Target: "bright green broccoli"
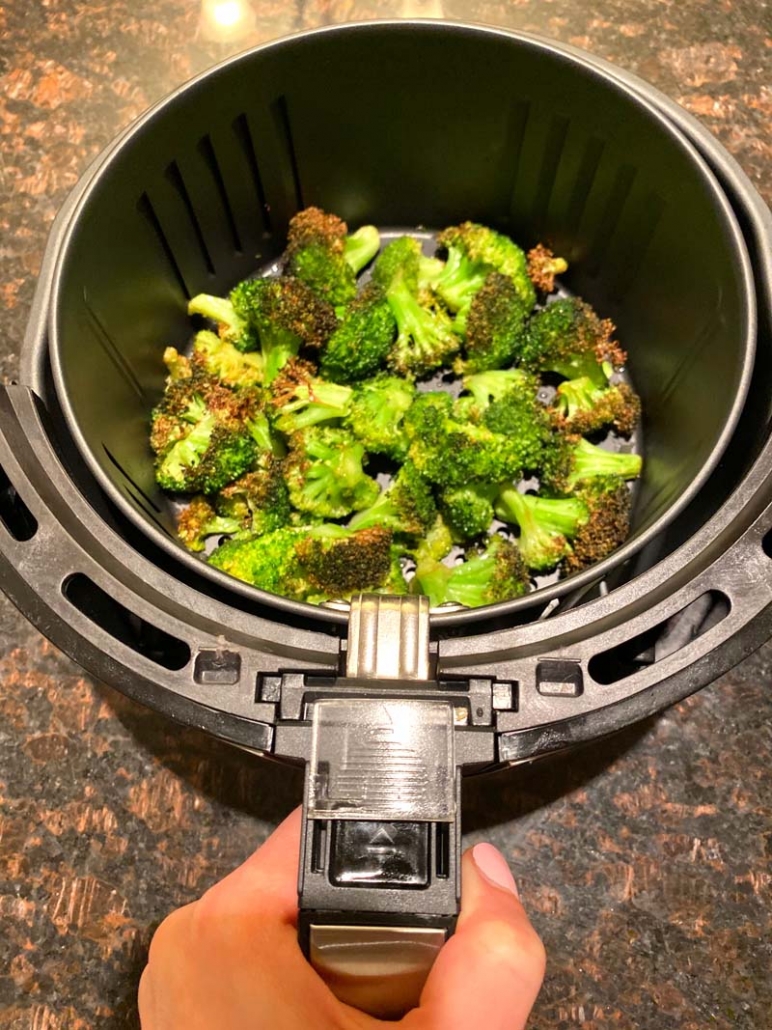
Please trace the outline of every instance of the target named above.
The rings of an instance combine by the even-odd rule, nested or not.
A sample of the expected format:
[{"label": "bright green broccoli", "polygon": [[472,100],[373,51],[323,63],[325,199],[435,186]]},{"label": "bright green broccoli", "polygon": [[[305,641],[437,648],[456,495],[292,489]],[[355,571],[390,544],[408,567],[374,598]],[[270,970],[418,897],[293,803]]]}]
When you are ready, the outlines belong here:
[{"label": "bright green broccoli", "polygon": [[431,561],[440,561],[451,553],[453,546],[453,539],[449,528],[438,513],[433,524],[415,547],[410,551],[417,565]]},{"label": "bright green broccoli", "polygon": [[435,561],[425,560],[417,566],[411,590],[428,595],[432,608],[447,602],[454,602],[473,608],[509,600],[527,593],[530,588],[530,579],[519,550],[515,545],[498,535],[493,535],[484,551],[470,554],[463,563],[450,567]]},{"label": "bright green broccoli", "polygon": [[469,222],[443,230],[438,239],[439,246],[446,249],[448,256],[445,269],[435,283],[435,289],[451,310],[461,312],[469,308],[475,295],[484,284],[490,272],[498,272],[511,280],[523,303],[526,313],[530,312],[535,302],[535,290],[528,275],[526,254],[507,237],[487,227]]},{"label": "bright green broccoli", "polygon": [[244,353],[226,340],[208,330],[202,330],[196,334],[194,340],[192,360],[206,372],[217,378],[226,385],[236,389],[243,387],[255,387],[262,383],[264,370],[262,355],[252,352]]},{"label": "bright green broccoli", "polygon": [[237,519],[220,516],[204,496],[198,495],[183,510],[178,517],[177,528],[178,536],[188,549],[194,552],[198,552],[204,550],[206,538],[213,535],[234,534],[239,532],[242,528],[241,522]]},{"label": "bright green broccoli", "polygon": [[420,537],[431,529],[437,516],[437,509],[430,486],[410,461],[403,464],[388,487],[384,490],[370,507],[355,514],[349,523],[349,528],[358,529],[380,526],[402,535]]},{"label": "bright green broccoli", "polygon": [[364,225],[344,239],[344,257],[356,275],[376,256],[380,248],[380,234],[376,226],[370,225]]},{"label": "bright green broccoli", "polygon": [[313,376],[314,367],[307,362],[290,358],[274,381],[271,392],[274,424],[282,432],[289,435],[313,425],[343,419],[348,413],[353,392],[351,388]]},{"label": "bright green broccoli", "polygon": [[377,483],[364,473],[362,466],[365,455],[364,447],[345,430],[323,426],[314,426],[293,435],[290,441],[291,448],[284,465],[284,474],[293,507],[299,511],[323,518],[338,519],[370,506],[377,498],[379,491]]},{"label": "bright green broccoli", "polygon": [[536,371],[555,372],[569,379],[587,376],[598,388],[606,388],[610,371],[623,367],[627,355],[612,338],[615,328],[610,319],[601,320],[590,306],[577,298],[566,298],[556,300],[534,315],[529,324],[520,355],[523,366]]},{"label": "bright green broccoli", "polygon": [[320,371],[323,376],[336,382],[349,383],[366,378],[382,368],[391,349],[397,332],[396,322],[390,306],[381,288],[375,283],[369,283],[351,303],[341,323],[331,335],[321,356]]},{"label": "bright green broccoli", "polygon": [[402,422],[415,397],[415,386],[403,379],[386,375],[381,375],[356,384],[347,420],[347,424],[368,452],[385,455],[397,461],[404,461],[408,452],[409,440],[403,429]]},{"label": "bright green broccoli", "polygon": [[506,486],[497,496],[494,507],[496,515],[504,521],[516,524],[520,529],[518,544],[524,561],[528,568],[538,572],[550,571],[571,552],[570,540],[589,518],[588,508],[578,499],[573,497],[553,499],[519,492],[515,486]]},{"label": "bright green broccoli", "polygon": [[494,517],[493,501],[498,492],[498,484],[472,482],[466,485],[441,491],[438,500],[441,513],[455,540],[461,543],[469,542],[488,533]]},{"label": "bright green broccoli", "polygon": [[256,332],[242,313],[236,310],[232,300],[202,293],[195,296],[188,302],[188,314],[203,316],[216,324],[220,338],[234,346],[241,351],[251,351],[256,349],[258,345]]},{"label": "bright green broccoli", "polygon": [[554,433],[549,444],[545,449],[541,475],[542,485],[557,493],[572,494],[578,483],[592,478],[615,476],[626,480],[638,478],[642,465],[641,455],[611,451],[576,436]]},{"label": "bright green broccoli", "polygon": [[397,325],[397,337],[387,358],[387,364],[392,371],[409,378],[419,377],[430,371],[448,363],[458,349],[459,343],[453,331],[451,319],[441,310],[422,306],[417,294],[421,252],[418,241],[407,236],[393,240],[382,252],[373,267],[373,280],[383,288]]}]

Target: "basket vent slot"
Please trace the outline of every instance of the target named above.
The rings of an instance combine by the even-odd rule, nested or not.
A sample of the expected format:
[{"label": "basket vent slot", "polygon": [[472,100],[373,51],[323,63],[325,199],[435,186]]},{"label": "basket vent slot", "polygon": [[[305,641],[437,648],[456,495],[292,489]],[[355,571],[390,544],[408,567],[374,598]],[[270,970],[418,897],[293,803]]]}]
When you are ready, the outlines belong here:
[{"label": "basket vent slot", "polygon": [[292,130],[288,104],[286,96],[282,95],[273,102],[272,107],[278,127],[283,136],[287,155],[290,163],[297,207],[300,211],[306,206],[304,202],[303,193]]},{"label": "basket vent slot", "polygon": [[84,305],[91,321],[95,337],[117,371],[142,402],[146,403],[145,392],[139,380],[107,330],[103,322],[94,309],[90,300],[87,290],[84,286],[83,293]]},{"label": "basket vent slot", "polygon": [[566,218],[566,233],[569,237],[575,235],[581,223],[593,185],[597,176],[600,163],[606,147],[606,141],[596,137],[591,137],[587,142],[571,195]]},{"label": "basket vent slot", "polygon": [[617,171],[609,197],[601,216],[597,231],[589,252],[587,262],[587,273],[593,277],[598,275],[603,265],[606,254],[622,217],[623,211],[637,175],[637,169],[624,163]]},{"label": "basket vent slot", "polygon": [[271,219],[261,175],[259,169],[254,143],[247,115],[243,113],[235,118],[232,124],[234,133],[243,152],[250,170],[266,232],[270,233],[272,230]]},{"label": "basket vent slot", "polygon": [[706,592],[670,618],[606,651],[592,657],[588,665],[589,673],[596,682],[603,685],[614,684],[676,653],[714,627],[728,615],[731,609],[729,598],[720,591],[714,590]]},{"label": "basket vent slot", "polygon": [[179,671],[190,663],[191,651],[187,644],[141,618],[103,590],[85,574],[75,573],[66,579],[62,587],[62,593],[69,602],[88,619],[112,637],[154,663],[168,670]]},{"label": "basket vent slot", "polygon": [[137,203],[137,208],[139,212],[146,220],[154,234],[169,264],[182,293],[188,299],[192,298],[188,288],[179,265],[176,260],[173,251],[147,193],[143,191]]},{"label": "basket vent slot", "polygon": [[548,210],[569,127],[569,119],[562,116],[555,116],[551,121],[547,138],[539,175],[539,184],[534,203],[533,214],[535,223],[539,225],[546,214]]},{"label": "basket vent slot", "polygon": [[214,182],[223,207],[235,251],[240,254],[244,252],[232,206],[212,141],[210,136],[206,134],[199,140],[198,150],[211,175]]},{"label": "basket vent slot", "polygon": [[103,442],[103,449],[108,459],[124,478],[141,496],[156,513],[161,514],[162,510],[144,491],[129,474],[114,456]]},{"label": "basket vent slot", "polygon": [[200,223],[179,167],[176,161],[171,161],[165,171],[165,176],[181,200],[187,214],[204,263],[209,274],[215,276],[215,268],[205,241]]},{"label": "basket vent slot", "polygon": [[772,529],[769,529],[761,541],[762,548],[766,556],[772,558]]},{"label": "basket vent slot", "polygon": [[8,532],[19,542],[26,542],[34,537],[38,529],[38,522],[19,495],[2,467],[0,465],[0,519]]}]

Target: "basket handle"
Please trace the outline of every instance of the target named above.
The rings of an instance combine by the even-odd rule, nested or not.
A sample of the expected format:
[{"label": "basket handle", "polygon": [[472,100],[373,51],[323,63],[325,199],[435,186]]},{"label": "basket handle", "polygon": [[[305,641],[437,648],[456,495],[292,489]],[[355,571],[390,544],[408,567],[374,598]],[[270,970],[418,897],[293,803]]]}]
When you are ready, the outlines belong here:
[{"label": "basket handle", "polygon": [[[459,890],[459,798],[453,708],[446,698],[431,699],[428,598],[363,595],[352,602],[345,677],[340,679],[341,694],[313,701],[311,747],[306,772],[300,864],[299,940],[310,962],[340,999],[381,1018],[395,1018],[417,1004],[427,976],[441,947],[456,927]],[[357,687],[373,686],[373,680],[383,683],[382,697],[357,697]],[[423,688],[418,699],[414,687]]]}]

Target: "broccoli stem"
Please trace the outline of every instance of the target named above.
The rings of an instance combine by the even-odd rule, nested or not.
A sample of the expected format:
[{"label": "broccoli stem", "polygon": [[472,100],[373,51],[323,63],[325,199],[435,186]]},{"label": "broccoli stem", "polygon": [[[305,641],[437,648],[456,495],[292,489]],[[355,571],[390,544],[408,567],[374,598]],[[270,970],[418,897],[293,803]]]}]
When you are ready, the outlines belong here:
[{"label": "broccoli stem", "polygon": [[623,479],[635,479],[640,475],[642,460],[640,454],[613,452],[592,444],[582,438],[573,448],[574,464],[567,483],[569,491],[581,480],[602,476],[617,476]]},{"label": "broccoli stem", "polygon": [[380,247],[380,235],[378,229],[370,224],[362,227],[347,237],[344,244],[344,258],[356,275],[375,257]]}]

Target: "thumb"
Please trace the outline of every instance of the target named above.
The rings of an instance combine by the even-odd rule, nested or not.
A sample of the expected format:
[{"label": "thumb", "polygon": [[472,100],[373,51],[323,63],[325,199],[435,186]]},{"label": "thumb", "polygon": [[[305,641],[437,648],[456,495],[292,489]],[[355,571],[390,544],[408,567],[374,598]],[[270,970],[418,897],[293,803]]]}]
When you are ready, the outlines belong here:
[{"label": "thumb", "polygon": [[[543,944],[530,923],[518,896],[514,880],[503,856],[491,844],[483,843],[466,852],[462,860],[462,884],[461,909],[456,933],[440,952],[424,988],[418,1013],[423,1017],[422,1025],[441,1027],[445,1030],[466,1030],[475,1025],[491,1030],[522,1030],[543,982],[546,958]],[[409,1026],[410,1015],[403,1022]]]}]

